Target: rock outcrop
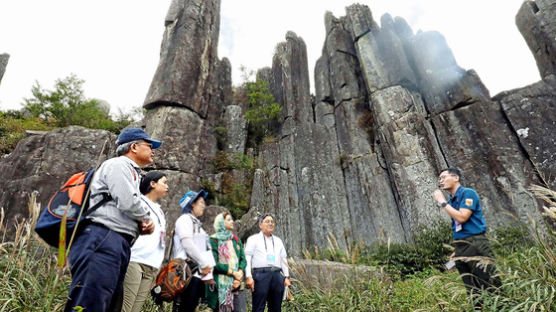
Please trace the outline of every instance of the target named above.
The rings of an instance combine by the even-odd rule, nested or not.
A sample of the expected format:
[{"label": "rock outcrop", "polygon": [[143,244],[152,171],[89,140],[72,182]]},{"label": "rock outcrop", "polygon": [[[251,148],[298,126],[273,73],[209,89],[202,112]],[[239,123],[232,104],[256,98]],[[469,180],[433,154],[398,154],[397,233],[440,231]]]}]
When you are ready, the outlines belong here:
[{"label": "rock outcrop", "polygon": [[217,150],[217,142],[214,130],[226,108],[232,101],[231,70],[230,62],[226,59],[218,60],[217,52],[220,18],[220,0],[173,0],[165,20],[165,30],[161,47],[160,61],[144,103],[147,113],[140,125],[153,137],[164,141],[162,147],[156,151],[155,162],[146,170],[161,170],[168,174],[169,195],[160,201],[167,212],[169,228],[173,227],[173,223],[180,213],[179,200],[189,189],[199,190],[203,179],[215,179],[212,174],[212,162]]},{"label": "rock outcrop", "polygon": [[[165,28],[161,49],[160,61],[144,103],[144,108],[152,108],[162,105],[175,105],[185,107],[193,111],[203,118],[207,118],[211,109],[215,106],[214,99],[219,97],[220,90],[227,88],[219,83],[222,77],[230,76],[230,63],[226,60],[220,62],[217,58],[217,48],[220,18],[220,0],[173,0],[165,20]],[[231,78],[228,88],[231,94]]]},{"label": "rock outcrop", "polygon": [[[304,41],[293,32],[288,32],[284,42],[278,44],[271,67],[258,70],[256,77],[269,83],[271,93],[282,107],[282,117],[269,129],[275,136],[257,149],[247,148],[248,125],[244,116],[246,107],[232,103],[231,66],[227,59],[218,60],[217,51],[220,0],[173,0],[167,15],[159,65],[144,104],[147,111],[145,119],[135,124],[165,143],[156,153],[155,160],[146,170],[161,170],[167,174],[170,194],[161,200],[171,229],[180,212],[178,201],[187,190],[208,186],[220,197],[227,191],[230,179],[244,187],[252,181],[249,210],[237,223],[236,233],[243,239],[258,230],[257,219],[265,212],[275,213],[277,220],[276,234],[283,238],[290,255],[300,255],[305,249],[329,246],[328,239],[335,241],[341,250],[359,240],[369,244],[382,238],[406,243],[420,226],[448,218],[431,197],[440,170],[448,166],[462,168],[464,185],[474,188],[480,194],[487,222],[492,227],[510,224],[516,219],[525,223],[529,216],[540,220],[540,204],[527,189],[532,184],[555,186],[556,81],[554,57],[556,6],[554,0],[525,1],[516,18],[517,24],[535,56],[543,80],[522,88],[503,92],[492,98],[475,71],[459,67],[443,36],[435,31],[415,33],[402,18],[384,15],[378,24],[367,6],[357,4],[347,7],[345,17],[336,18],[330,12],[325,15],[326,40],[315,68],[315,96],[310,95],[307,53]],[[108,138],[111,143],[106,155],[113,153],[115,136],[107,132],[72,127],[33,135],[21,141],[14,152],[0,160],[1,182],[0,206],[7,207],[8,218],[25,214],[26,195],[36,189],[43,204],[70,173],[93,167],[103,141]],[[256,167],[249,170],[227,167],[225,172],[216,172],[215,155],[254,155]],[[212,205],[207,211],[205,228],[210,229],[212,218],[224,208]]]},{"label": "rock outcrop", "polygon": [[[103,130],[93,130],[75,126],[65,128],[42,133],[37,132],[22,139],[17,145],[14,151],[8,155],[0,159],[0,171],[2,178],[0,184],[2,191],[0,195],[0,207],[4,207],[6,214],[6,220],[11,223],[14,217],[20,219],[28,216],[27,205],[29,195],[34,191],[38,192],[37,202],[41,203],[44,209],[50,198],[72,174],[89,170],[95,167],[99,159],[104,160],[115,155],[115,135]],[[102,154],[101,154],[105,141],[106,145]]]},{"label": "rock outcrop", "polygon": [[[256,175],[253,192],[266,200],[252,200],[252,207],[261,213],[268,211],[278,213],[278,235],[285,237],[286,246],[295,253],[309,245],[324,247],[327,235],[332,234],[341,246],[360,239],[369,244],[384,235],[396,241],[406,241],[417,228],[448,217],[431,198],[432,191],[437,188],[437,176],[440,170],[448,166],[461,168],[465,176],[464,183],[480,192],[488,223],[494,227],[509,224],[516,218],[525,223],[530,215],[539,220],[539,204],[527,189],[532,184],[542,182],[539,168],[551,174],[553,141],[550,136],[530,142],[523,141],[523,132],[532,112],[516,111],[514,98],[539,96],[545,110],[534,119],[543,125],[542,130],[553,132],[554,106],[549,98],[555,96],[550,82],[543,82],[533,90],[513,92],[493,101],[476,73],[459,67],[443,36],[436,32],[421,32],[415,35],[403,19],[383,15],[380,26],[374,21],[369,7],[357,4],[347,7],[345,17],[336,18],[329,13],[325,15],[326,38],[322,54],[315,66],[315,102],[289,100],[300,93],[289,86],[306,86],[304,74],[289,72],[290,82],[283,80],[285,67],[275,60],[289,59],[289,64],[300,63],[295,58],[306,54],[303,44],[296,43],[297,37],[289,33],[279,47],[289,46],[293,49],[277,49],[270,76],[272,93],[284,108],[285,113],[278,142],[265,146],[261,157],[266,167]],[[306,118],[306,110],[312,108],[314,122]],[[523,144],[529,144],[529,149],[544,148],[549,152],[529,151]],[[325,197],[332,190],[336,197]],[[321,147],[323,138],[329,143]],[[313,195],[310,201],[306,199],[308,193]]]},{"label": "rock outcrop", "polygon": [[5,53],[4,54],[0,54],[0,82],[1,82],[7,66],[9,58],[9,54]]},{"label": "rock outcrop", "polygon": [[524,1],[516,17],[516,23],[520,32],[523,36],[534,56],[538,67],[541,78],[547,77],[552,74],[556,74],[556,7],[556,1],[552,0],[539,0],[537,1]]},{"label": "rock outcrop", "polygon": [[556,188],[556,135],[555,137],[556,129],[556,76],[552,75],[532,85],[517,89],[503,92],[494,97],[495,100],[501,103],[505,116],[509,121],[513,131],[517,133],[520,144],[531,161],[542,182],[554,189]]}]

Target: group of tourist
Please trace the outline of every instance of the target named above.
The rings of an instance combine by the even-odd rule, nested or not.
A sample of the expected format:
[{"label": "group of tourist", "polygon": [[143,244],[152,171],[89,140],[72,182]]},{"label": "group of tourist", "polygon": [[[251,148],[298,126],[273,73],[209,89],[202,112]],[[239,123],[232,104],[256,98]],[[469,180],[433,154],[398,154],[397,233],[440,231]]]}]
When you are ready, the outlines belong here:
[{"label": "group of tourist", "polygon": [[[165,216],[158,200],[168,194],[168,179],[163,172],[151,171],[142,177],[140,168],[153,162],[154,150],[163,143],[152,139],[142,129],[130,128],[122,131],[117,140],[117,157],[107,160],[100,166],[91,183],[90,204],[98,203],[106,192],[112,198],[87,216],[80,228],[69,256],[72,279],[65,311],[72,311],[82,308],[86,311],[140,311],[150,292],[165,255],[167,230]],[[217,215],[213,225],[215,233],[209,237],[203,228],[200,219],[204,212],[207,193],[203,190],[196,191],[190,190],[180,199],[181,216],[176,220],[172,238],[173,242],[172,258],[187,259],[194,269],[191,281],[173,302],[173,312],[194,311],[202,298],[213,311],[247,311],[245,288],[252,291],[252,311],[263,312],[267,306],[269,312],[280,311],[285,289],[290,283],[285,247],[281,239],[273,234],[276,219],[270,214],[264,214],[259,221],[260,232],[249,237],[244,247],[241,241],[234,233],[234,221],[229,211]],[[501,285],[495,276],[493,263],[481,266],[476,257],[493,258],[488,240],[485,236],[486,227],[479,198],[475,191],[461,186],[461,171],[449,167],[439,174],[441,189],[451,193],[448,201],[439,189],[432,194],[434,198],[452,219],[452,227],[456,250],[452,256],[470,294],[475,294],[485,289],[494,289]]]},{"label": "group of tourist", "polygon": [[[167,231],[165,215],[158,201],[168,194],[168,178],[163,172],[151,171],[142,176],[140,168],[154,162],[154,150],[163,143],[152,139],[142,129],[130,128],[124,130],[118,137],[116,150],[118,157],[110,159],[101,164],[91,182],[90,205],[100,201],[104,193],[110,194],[111,199],[89,214],[79,227],[77,237],[70,251],[69,259],[72,278],[65,311],[110,311],[139,312],[149,295],[165,256]],[[176,312],[195,311],[201,299],[214,311],[247,311],[245,288],[251,289],[253,298],[253,311],[263,312],[268,302],[268,311],[280,311],[285,287],[290,285],[289,272],[286,261],[287,254],[282,240],[273,234],[275,218],[270,214],[262,215],[259,224],[261,232],[248,238],[245,248],[240,239],[233,234],[234,221],[230,212],[224,212],[216,216],[213,224],[215,233],[209,237],[203,228],[200,219],[204,212],[207,192],[190,190],[180,199],[181,216],[176,220],[172,238],[173,242],[172,257],[186,259],[193,270],[193,276],[185,289],[179,293],[173,303],[172,310]]]}]

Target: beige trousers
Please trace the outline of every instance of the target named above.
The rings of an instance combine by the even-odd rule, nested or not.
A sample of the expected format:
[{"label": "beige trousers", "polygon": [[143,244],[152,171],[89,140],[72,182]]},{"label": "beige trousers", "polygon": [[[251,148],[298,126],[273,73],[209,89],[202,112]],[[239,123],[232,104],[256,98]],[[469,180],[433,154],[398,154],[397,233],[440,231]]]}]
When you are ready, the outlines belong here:
[{"label": "beige trousers", "polygon": [[140,312],[141,308],[150,292],[150,291],[153,286],[158,270],[150,266],[135,262],[130,262],[126,274],[124,282],[124,294],[122,312]]}]

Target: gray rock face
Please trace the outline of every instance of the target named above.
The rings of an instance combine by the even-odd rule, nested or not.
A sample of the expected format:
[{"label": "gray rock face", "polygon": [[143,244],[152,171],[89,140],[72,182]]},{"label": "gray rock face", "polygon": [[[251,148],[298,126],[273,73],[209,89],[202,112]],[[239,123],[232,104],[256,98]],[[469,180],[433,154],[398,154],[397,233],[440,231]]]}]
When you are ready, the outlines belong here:
[{"label": "gray rock face", "polygon": [[[93,130],[75,126],[51,131],[41,134],[31,135],[21,140],[13,152],[6,157],[0,158],[0,175],[5,178],[0,179],[2,191],[0,195],[0,207],[4,207],[6,212],[6,220],[11,223],[14,217],[22,218],[28,215],[27,207],[28,197],[33,191],[38,191],[37,202],[41,203],[42,208],[46,207],[51,197],[73,174],[94,168],[100,155],[101,161],[115,156],[115,135],[103,130]],[[100,154],[105,141],[107,142],[104,152]]]},{"label": "gray rock face", "polygon": [[9,58],[9,54],[5,53],[4,54],[0,54],[0,83],[2,79],[6,69]]},{"label": "gray rock face", "polygon": [[215,92],[213,82],[218,71],[217,56],[217,47],[219,31],[220,13],[220,0],[177,0],[172,3],[165,21],[166,27],[161,49],[160,61],[144,103],[145,109],[166,104],[184,106],[196,112],[205,119]]},{"label": "gray rock face", "polygon": [[507,122],[498,103],[489,101],[475,104],[435,116],[432,120],[438,135],[438,139],[448,164],[460,168],[464,175],[463,184],[476,190],[480,195],[485,217],[489,225],[496,226],[510,223],[513,215],[523,222],[527,222],[528,214],[538,218],[538,204],[531,193],[526,190],[533,183],[539,183],[530,162],[521,152],[518,141]]},{"label": "gray rock face", "polygon": [[431,125],[424,117],[424,106],[420,98],[419,94],[413,95],[405,88],[398,86],[377,91],[371,95],[375,119],[379,126],[379,135],[382,148],[394,187],[402,221],[405,231],[410,233],[415,231],[419,225],[426,225],[440,219],[447,219],[447,215],[437,206],[431,195],[437,187],[437,173],[446,166]]},{"label": "gray rock face", "polygon": [[242,108],[236,104],[227,106],[224,114],[224,118],[225,126],[227,130],[227,145],[225,151],[229,153],[239,153],[244,154],[246,141],[247,131],[247,123],[242,113]]},{"label": "gray rock face", "polygon": [[391,17],[388,15],[383,16],[382,21],[382,28],[379,28],[374,21],[371,23],[367,22],[373,18],[368,7],[359,5],[353,5],[346,8],[348,24],[359,60],[369,92],[373,92],[379,89],[398,84],[410,87],[417,85],[414,74],[410,66],[403,47],[402,42],[395,34]]},{"label": "gray rock face", "polygon": [[284,120],[290,117],[298,121],[312,121],[313,117],[311,110],[307,56],[305,42],[293,32],[286,33],[286,41],[277,45],[275,54],[273,60],[272,78],[270,87],[277,102],[283,105],[282,115]]},{"label": "gray rock face", "polygon": [[[245,151],[246,134],[243,107],[232,105],[231,66],[227,59],[218,60],[216,54],[220,2],[216,0],[173,0],[165,21],[166,29],[162,45],[160,63],[145,102],[148,111],[144,120],[135,124],[165,143],[155,154],[155,162],[145,170],[161,170],[167,174],[170,193],[160,201],[169,222],[169,232],[180,213],[179,200],[189,189],[197,190],[208,181],[221,196],[228,177],[240,184],[247,181],[245,171],[214,172],[212,161],[217,151],[215,128],[219,124],[228,128],[228,153],[245,153],[258,159],[252,185],[250,209],[237,223],[236,233],[243,239],[259,230],[257,220],[262,213],[271,212],[276,215],[276,234],[282,238],[290,255],[300,255],[304,249],[328,247],[328,238],[335,240],[341,249],[360,240],[367,244],[386,238],[400,242],[409,241],[417,226],[448,217],[432,200],[431,193],[436,188],[439,171],[448,165],[463,170],[465,186],[474,188],[479,193],[489,227],[512,223],[511,213],[524,223],[529,215],[538,220],[540,204],[526,188],[544,181],[554,187],[556,145],[552,134],[555,130],[556,84],[554,75],[543,75],[543,81],[523,88],[504,92],[492,99],[476,72],[459,68],[443,36],[436,32],[414,33],[404,20],[384,15],[379,27],[367,6],[357,4],[347,7],[346,17],[336,18],[329,12],[325,17],[326,38],[321,55],[315,67],[315,97],[310,96],[306,47],[302,39],[289,31],[285,42],[278,44],[271,67],[258,71],[257,77],[268,82],[272,93],[283,108],[283,117],[272,129],[278,131],[275,141],[263,145],[257,152]],[[72,127],[29,137],[21,141],[12,154],[0,160],[1,181],[0,206],[8,207],[8,218],[25,214],[26,194],[38,189],[43,203],[72,172],[92,168],[104,137],[113,142],[116,137],[105,132]],[[553,73],[554,1],[525,2],[517,17],[542,73]],[[207,210],[205,227],[210,230],[213,217],[224,208],[214,206]],[[322,273],[323,267],[317,264],[314,269]]]},{"label": "gray rock face", "polygon": [[512,128],[516,133],[519,139],[520,144],[526,152],[534,167],[545,184],[549,185],[552,189],[556,189],[556,138],[554,134],[556,133],[556,76],[548,76],[544,80],[526,87],[504,92],[496,96],[494,99],[500,102],[505,114],[510,122]]},{"label": "gray rock face", "polygon": [[522,5],[516,17],[516,23],[520,32],[523,36],[535,58],[541,78],[543,78],[556,73],[556,2],[553,0],[547,0],[545,1],[525,1]]},{"label": "gray rock face", "polygon": [[216,141],[212,128],[208,125],[207,121],[203,119],[196,113],[179,107],[163,106],[146,111],[147,113],[143,121],[143,125],[146,131],[154,138],[162,140],[165,143],[156,151],[154,163],[151,167],[154,169],[164,169],[177,171],[191,174],[199,177],[205,175],[212,159],[216,152]]}]

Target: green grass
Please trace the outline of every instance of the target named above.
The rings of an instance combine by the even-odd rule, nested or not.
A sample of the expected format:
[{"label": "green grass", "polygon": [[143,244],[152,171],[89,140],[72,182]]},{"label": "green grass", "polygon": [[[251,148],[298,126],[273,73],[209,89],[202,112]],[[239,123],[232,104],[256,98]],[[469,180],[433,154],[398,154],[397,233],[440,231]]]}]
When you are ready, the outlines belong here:
[{"label": "green grass", "polygon": [[[283,303],[283,311],[321,312],[370,311],[473,311],[473,303],[468,297],[460,277],[455,271],[442,271],[437,268],[437,263],[444,263],[444,251],[445,228],[441,223],[438,227],[426,228],[416,235],[413,244],[395,247],[387,242],[373,246],[355,244],[344,250],[339,250],[332,237],[329,248],[321,252],[317,249],[305,253],[308,257],[341,261],[353,265],[370,264],[390,273],[372,277],[354,274],[349,274],[341,278],[339,289],[316,283],[304,283],[293,281],[294,287],[292,291],[295,301]],[[484,311],[556,311],[556,234],[549,225],[547,230],[538,231],[533,234],[521,227],[511,227],[494,231],[491,236],[498,272],[504,285],[498,294],[484,294],[482,299]],[[0,246],[0,311],[59,311],[63,309],[70,282],[68,271],[56,267],[55,252],[39,240],[32,231],[39,209],[30,203],[30,218],[18,224],[15,230],[15,239],[11,241],[2,240]],[[546,215],[556,220],[555,192],[540,188],[547,203]],[[149,299],[142,311],[155,312],[159,309]],[[3,210],[0,214],[0,233],[5,236]],[[403,253],[410,254],[421,253],[423,259],[416,261],[413,256],[401,257]],[[171,312],[171,304],[165,303],[163,311]],[[399,270],[402,263],[408,266]]]}]

